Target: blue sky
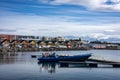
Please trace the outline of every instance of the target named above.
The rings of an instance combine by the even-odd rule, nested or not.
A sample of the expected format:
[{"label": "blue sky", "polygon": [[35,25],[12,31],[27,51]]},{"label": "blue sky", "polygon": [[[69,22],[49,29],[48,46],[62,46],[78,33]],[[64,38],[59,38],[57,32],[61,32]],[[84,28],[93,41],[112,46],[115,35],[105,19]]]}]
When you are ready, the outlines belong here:
[{"label": "blue sky", "polygon": [[120,14],[120,0],[0,0],[0,34],[10,34],[29,35],[48,36],[73,36],[84,37],[88,37],[96,39],[103,39],[116,38],[120,39]]}]

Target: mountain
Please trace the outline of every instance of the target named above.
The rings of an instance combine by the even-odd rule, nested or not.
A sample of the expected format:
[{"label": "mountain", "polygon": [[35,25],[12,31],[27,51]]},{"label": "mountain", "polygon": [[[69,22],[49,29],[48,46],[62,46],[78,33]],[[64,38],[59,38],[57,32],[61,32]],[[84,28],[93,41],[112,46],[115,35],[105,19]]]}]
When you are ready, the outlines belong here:
[{"label": "mountain", "polygon": [[82,40],[93,41],[100,40],[98,41],[103,41],[116,43],[120,43],[120,38],[112,38],[104,39],[100,39],[92,38],[88,36],[84,36],[80,37],[79,36],[75,36],[69,35],[71,36],[64,36],[67,40],[72,39],[77,39],[81,38]]}]

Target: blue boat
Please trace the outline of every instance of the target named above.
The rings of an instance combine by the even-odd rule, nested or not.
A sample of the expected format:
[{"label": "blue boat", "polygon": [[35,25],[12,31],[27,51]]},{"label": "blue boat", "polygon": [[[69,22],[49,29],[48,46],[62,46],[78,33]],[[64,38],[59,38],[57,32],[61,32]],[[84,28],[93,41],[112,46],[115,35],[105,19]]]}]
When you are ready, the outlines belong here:
[{"label": "blue boat", "polygon": [[53,62],[66,61],[74,61],[79,62],[77,61],[81,62],[86,61],[91,55],[92,54],[87,54],[77,55],[69,56],[61,55],[57,55],[54,53],[50,55],[48,54],[42,55],[42,57],[38,58],[39,62]]}]

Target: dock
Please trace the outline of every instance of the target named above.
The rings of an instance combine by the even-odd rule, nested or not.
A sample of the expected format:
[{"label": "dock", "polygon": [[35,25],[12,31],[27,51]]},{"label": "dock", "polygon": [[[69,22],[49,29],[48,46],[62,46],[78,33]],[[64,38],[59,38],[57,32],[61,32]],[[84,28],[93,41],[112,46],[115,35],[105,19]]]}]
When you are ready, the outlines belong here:
[{"label": "dock", "polygon": [[60,62],[60,67],[70,67],[72,64],[72,67],[77,65],[77,67],[87,67],[94,68],[98,68],[102,66],[102,68],[106,68],[104,67],[111,68],[120,68],[120,62],[110,61],[105,60],[93,59],[88,59],[87,61],[83,62],[79,62],[65,61],[60,61],[59,64]]},{"label": "dock", "polygon": [[[114,61],[105,60],[101,59],[103,60],[99,59],[90,58],[88,59],[84,62],[80,62],[68,61],[61,61],[57,62],[60,64],[60,67],[69,67],[69,65],[73,65],[76,66],[76,65],[80,67],[90,67],[99,68],[102,64],[103,68],[106,67],[106,64],[108,69],[108,67],[112,68],[110,67],[115,68],[120,68],[120,62]],[[31,55],[31,58],[36,58],[42,55]]]}]

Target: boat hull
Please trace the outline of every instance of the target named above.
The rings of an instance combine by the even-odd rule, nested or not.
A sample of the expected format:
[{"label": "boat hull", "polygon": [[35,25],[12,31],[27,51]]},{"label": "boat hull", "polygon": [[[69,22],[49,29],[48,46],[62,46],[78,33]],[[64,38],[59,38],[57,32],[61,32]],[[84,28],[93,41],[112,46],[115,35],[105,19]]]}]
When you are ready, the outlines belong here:
[{"label": "boat hull", "polygon": [[65,56],[53,57],[39,58],[37,59],[41,62],[53,62],[66,61],[76,61],[77,62],[78,61],[83,62],[81,61],[85,61],[92,55],[90,54],[85,54],[83,55],[68,56]]}]

